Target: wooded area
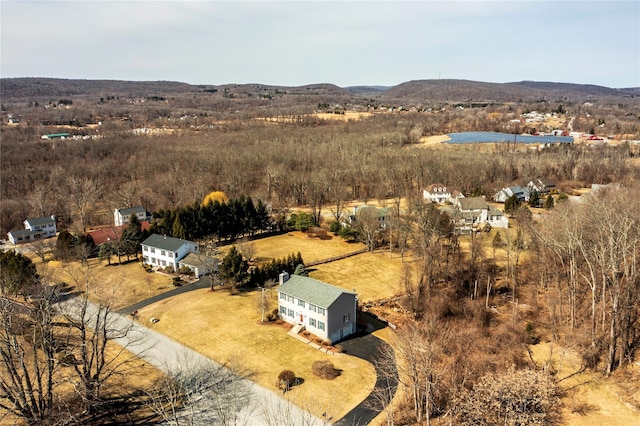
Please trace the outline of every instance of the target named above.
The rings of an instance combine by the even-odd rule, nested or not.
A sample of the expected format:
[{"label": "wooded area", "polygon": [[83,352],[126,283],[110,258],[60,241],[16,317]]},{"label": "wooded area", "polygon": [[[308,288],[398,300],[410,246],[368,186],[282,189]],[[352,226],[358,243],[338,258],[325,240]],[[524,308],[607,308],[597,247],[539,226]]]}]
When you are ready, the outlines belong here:
[{"label": "wooded area", "polygon": [[[640,206],[637,199],[640,170],[637,145],[625,141],[640,139],[640,105],[631,94],[529,100],[536,92],[526,92],[525,100],[469,102],[470,97],[424,101],[415,108],[379,98],[355,99],[334,87],[277,88],[251,86],[187,89],[169,84],[172,90],[133,97],[110,93],[102,85],[100,94],[75,96],[71,89],[52,97],[31,89],[2,103],[3,112],[21,118],[17,125],[2,124],[2,156],[0,160],[0,233],[21,227],[24,218],[56,215],[65,242],[94,226],[112,225],[113,209],[141,205],[155,214],[151,231],[188,239],[230,240],[273,230],[318,225],[351,239],[354,235],[342,232],[347,203],[376,201],[390,208],[387,228],[380,232],[378,218],[359,215],[360,225],[353,227],[370,249],[411,256],[402,275],[401,294],[374,312],[391,316],[398,326],[390,352],[380,361],[400,370],[402,393],[393,410],[385,411],[388,424],[428,424],[432,422],[529,424],[552,423],[559,419],[562,390],[551,366],[542,367],[531,358],[528,346],[545,339],[580,351],[584,367],[608,377],[634,364],[640,342]],[[25,258],[4,253],[0,296],[23,297],[25,302],[1,298],[0,352],[16,387],[0,387],[2,407],[33,422],[83,413],[88,419],[104,400],[101,386],[127,362],[103,370],[106,357],[110,331],[105,319],[111,307],[108,297],[88,323],[90,279],[79,277],[80,309],[66,312],[66,335],[53,319],[52,298],[38,280],[6,272],[24,269]],[[461,191],[464,195],[490,198],[498,189],[536,179],[553,180],[559,194],[543,214],[523,206],[511,208],[510,229],[457,236],[447,215],[422,199],[422,189],[436,182]],[[508,123],[533,110],[556,115],[558,122],[577,131],[614,136],[612,144],[561,144],[542,147],[518,144],[425,145],[422,137],[464,131],[534,132],[554,130],[550,123],[523,123],[516,128]],[[78,380],[71,409],[61,411],[53,400],[55,381],[65,373]],[[295,268],[304,261],[299,255],[254,268],[253,279],[270,280],[285,266]],[[321,110],[340,113],[349,107],[372,113],[355,121],[326,120],[310,113]],[[166,402],[179,406],[170,396],[151,393],[148,398],[165,402],[152,408],[169,419]],[[231,248],[247,284],[248,252]],[[616,184],[572,200],[567,197],[593,184]],[[73,371],[52,361],[66,351],[74,354]],[[226,199],[203,204],[206,195],[220,190]],[[41,139],[42,134],[69,131],[70,138]],[[390,403],[390,393],[379,392],[380,409]],[[510,392],[509,403],[498,404],[496,394]],[[15,368],[22,362],[44,369]],[[535,401],[533,408],[522,410],[527,401]],[[26,300],[32,288],[38,299]],[[408,88],[397,87],[395,97]],[[488,88],[474,85],[479,94]]]}]

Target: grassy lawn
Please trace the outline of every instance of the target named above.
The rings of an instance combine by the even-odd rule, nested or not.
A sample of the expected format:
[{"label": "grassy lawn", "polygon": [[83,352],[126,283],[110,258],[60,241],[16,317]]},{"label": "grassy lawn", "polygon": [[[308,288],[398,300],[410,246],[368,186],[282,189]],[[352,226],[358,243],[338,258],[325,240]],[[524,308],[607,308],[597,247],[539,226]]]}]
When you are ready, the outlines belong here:
[{"label": "grassy lawn", "polygon": [[96,290],[95,296],[101,295],[113,298],[114,302],[113,309],[117,310],[126,307],[155,295],[165,292],[172,289],[171,277],[158,273],[147,273],[142,267],[140,262],[135,261],[120,265],[115,264],[110,265],[97,259],[89,259],[86,266],[77,261],[68,262],[50,261],[43,265],[39,260],[35,262],[39,273],[51,282],[64,282],[73,288],[84,285],[88,278]]},{"label": "grassy lawn", "polygon": [[306,264],[308,263],[356,251],[365,247],[365,244],[355,243],[349,243],[329,233],[330,239],[322,240],[315,238],[308,238],[306,233],[296,231],[281,235],[252,241],[256,251],[256,260],[258,263],[286,257],[292,253],[300,252]]},{"label": "grassy lawn", "polygon": [[333,262],[318,265],[311,268],[310,277],[323,281],[350,291],[354,289],[358,294],[361,301],[377,300],[391,297],[400,291],[403,266],[408,265],[414,267],[415,263],[402,262],[399,254],[395,253],[390,260],[388,252],[377,251],[373,253],[365,253]]},{"label": "grassy lawn", "polygon": [[[154,317],[160,320],[152,328],[201,353],[221,363],[231,363],[242,366],[253,373],[252,380],[269,389],[276,390],[275,382],[280,370],[289,369],[305,381],[287,394],[295,403],[319,416],[325,411],[335,419],[344,415],[369,394],[375,383],[375,371],[370,364],[360,359],[343,354],[329,355],[319,351],[288,335],[286,326],[273,323],[262,324],[259,306],[260,293],[256,291],[233,295],[223,290],[212,292],[207,288],[180,295],[140,310],[140,322],[150,326],[149,318]],[[311,367],[315,360],[329,360],[343,373],[334,380],[322,380],[312,374]],[[276,292],[271,290],[272,307],[277,307]]]}]

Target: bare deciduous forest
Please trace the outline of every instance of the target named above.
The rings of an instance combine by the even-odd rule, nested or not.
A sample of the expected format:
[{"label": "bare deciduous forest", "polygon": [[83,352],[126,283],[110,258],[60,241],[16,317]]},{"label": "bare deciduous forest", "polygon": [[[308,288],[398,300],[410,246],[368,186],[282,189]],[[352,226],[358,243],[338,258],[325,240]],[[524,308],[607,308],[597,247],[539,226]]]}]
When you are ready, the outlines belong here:
[{"label": "bare deciduous forest", "polygon": [[[579,351],[583,367],[603,376],[632,374],[640,341],[640,245],[639,164],[640,112],[637,89],[622,90],[550,83],[494,84],[454,81],[409,82],[381,92],[366,88],[350,91],[329,85],[282,88],[256,85],[194,86],[171,83],[92,82],[56,80],[4,79],[2,83],[1,233],[20,227],[26,217],[56,214],[60,228],[78,233],[89,227],[110,224],[114,208],[142,205],[149,211],[184,208],[200,202],[212,191],[223,191],[231,200],[245,195],[263,201],[275,215],[305,206],[325,228],[335,219],[320,216],[322,207],[339,211],[346,201],[398,200],[393,224],[383,239],[388,248],[412,251],[418,266],[403,273],[403,295],[387,306],[399,324],[391,353],[381,362],[398,362],[403,394],[386,424],[427,424],[455,420],[456,424],[536,424],[560,422],[559,399],[564,395],[553,369],[533,360],[527,346],[548,340]],[[540,178],[557,182],[558,194],[571,196],[595,183],[620,185],[570,201],[557,201],[554,208],[534,215],[524,206],[511,218],[509,230],[459,237],[432,206],[421,203],[422,188],[440,182],[467,195],[491,198],[498,189]],[[558,128],[607,138],[614,143],[538,146],[511,144],[423,144],[424,137],[467,131],[518,133],[549,132]],[[492,405],[504,388],[536,407],[522,412],[521,403]],[[556,122],[512,124],[526,112],[552,113]],[[342,115],[357,111],[362,117],[346,120],[329,119],[314,112]],[[640,390],[631,388],[625,402],[640,407]],[[65,138],[41,139],[42,134],[69,133]],[[408,200],[409,209],[399,212],[400,200]],[[381,392],[378,399],[386,404],[387,395]],[[7,124],[9,114],[16,122]]]}]

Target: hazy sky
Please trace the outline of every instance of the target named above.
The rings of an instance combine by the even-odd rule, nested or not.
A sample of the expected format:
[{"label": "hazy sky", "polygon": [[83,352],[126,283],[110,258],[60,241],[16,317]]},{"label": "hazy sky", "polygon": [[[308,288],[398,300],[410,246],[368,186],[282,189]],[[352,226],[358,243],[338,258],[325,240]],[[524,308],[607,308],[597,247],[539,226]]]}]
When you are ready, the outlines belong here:
[{"label": "hazy sky", "polygon": [[65,1],[2,1],[0,5],[1,51],[0,73],[1,77],[45,77],[134,80],[168,80],[200,84],[253,83],[294,86],[315,83],[332,83],[340,86],[363,85],[394,85],[408,80],[447,78],[500,82],[528,80],[594,84],[618,88],[640,86],[640,1],[388,1],[320,1],[255,1],[169,1]]}]

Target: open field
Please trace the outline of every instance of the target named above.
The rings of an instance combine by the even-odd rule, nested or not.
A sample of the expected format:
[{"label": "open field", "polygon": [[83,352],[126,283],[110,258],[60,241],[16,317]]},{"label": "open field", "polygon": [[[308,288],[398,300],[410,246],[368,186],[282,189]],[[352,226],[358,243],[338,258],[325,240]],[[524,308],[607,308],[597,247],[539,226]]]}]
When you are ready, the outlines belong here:
[{"label": "open field", "polygon": [[402,262],[399,254],[395,252],[390,260],[388,251],[377,251],[373,253],[363,253],[355,256],[329,263],[318,265],[311,268],[310,277],[323,281],[350,291],[358,293],[359,300],[363,302],[388,298],[399,292],[402,274],[404,265],[414,266],[414,263]]},{"label": "open field", "polygon": [[[174,297],[140,310],[140,321],[147,325],[151,316],[160,320],[152,328],[197,351],[221,363],[234,362],[252,373],[251,379],[264,387],[274,390],[277,376],[284,369],[291,370],[305,381],[287,394],[296,404],[318,416],[325,412],[336,419],[344,415],[368,395],[375,383],[375,371],[370,364],[360,359],[343,354],[329,355],[313,348],[287,334],[288,326],[271,323],[262,324],[259,306],[260,292],[256,291],[233,295],[223,290],[212,292],[207,288]],[[310,371],[315,360],[329,360],[342,371],[340,376],[331,381],[319,379]],[[277,307],[276,292],[271,290],[270,295],[273,307]]]},{"label": "open field", "polygon": [[300,252],[305,263],[308,263],[356,251],[365,247],[365,244],[346,242],[341,238],[329,233],[330,239],[322,240],[315,238],[309,238],[306,233],[294,231],[282,235],[256,240],[252,242],[256,251],[256,262],[263,262],[275,259],[287,257],[289,254]]},{"label": "open field", "polygon": [[[640,425],[640,413],[630,408],[617,397],[611,387],[615,382],[599,377],[596,373],[584,372],[561,382],[561,388],[568,389],[574,387],[563,400],[563,413],[564,424],[575,426],[598,426],[602,425],[617,426]],[[557,370],[557,378],[561,379],[579,370],[581,363],[578,355],[572,351],[557,346],[550,343],[542,343],[531,347],[534,358],[539,365],[543,365],[551,357],[552,366]]]}]

